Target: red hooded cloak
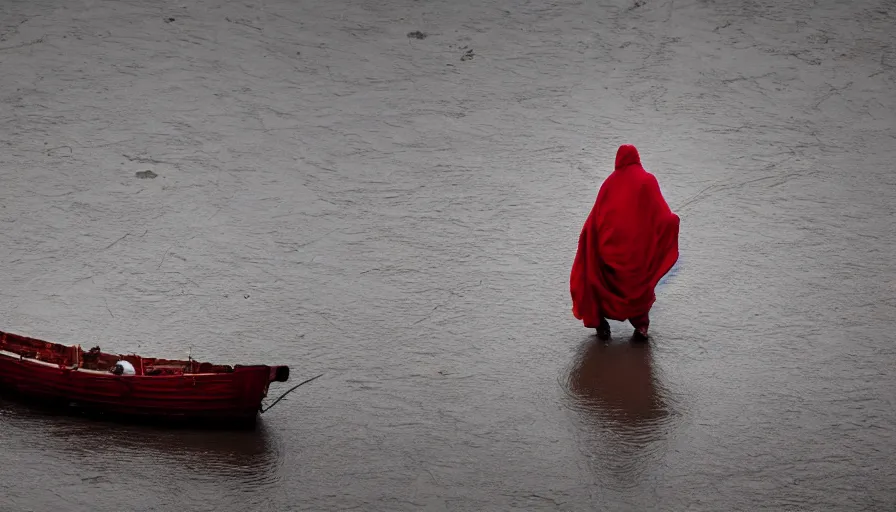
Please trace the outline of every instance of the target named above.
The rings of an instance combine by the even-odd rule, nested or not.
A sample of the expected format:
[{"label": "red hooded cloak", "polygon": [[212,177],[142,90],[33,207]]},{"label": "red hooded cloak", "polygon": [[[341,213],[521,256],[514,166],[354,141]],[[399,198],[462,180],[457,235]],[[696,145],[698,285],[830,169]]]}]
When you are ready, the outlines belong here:
[{"label": "red hooded cloak", "polygon": [[614,172],[609,175],[600,188],[594,205],[581,232],[570,278],[573,314],[589,328],[597,328],[601,318],[623,321],[646,315],[656,300],[654,290],[658,282],[672,267],[679,257],[678,240],[680,219],[669,207],[661,192],[656,177],[642,167],[637,149],[632,145],[621,145],[617,152]]}]

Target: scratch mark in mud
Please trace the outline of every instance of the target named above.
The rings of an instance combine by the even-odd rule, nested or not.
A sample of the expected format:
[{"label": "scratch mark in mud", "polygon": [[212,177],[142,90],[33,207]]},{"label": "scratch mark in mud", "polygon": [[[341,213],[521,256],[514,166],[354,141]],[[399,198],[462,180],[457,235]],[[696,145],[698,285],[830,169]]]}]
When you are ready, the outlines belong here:
[{"label": "scratch mark in mud", "polygon": [[119,242],[123,240],[130,235],[130,233],[126,233],[126,234],[122,236],[104,248],[104,250],[108,250],[109,249]]},{"label": "scratch mark in mud", "polygon": [[817,58],[813,58],[805,57],[801,54],[808,52],[806,51],[801,51],[797,52],[791,52],[785,53],[785,55],[793,57],[807,64],[811,65],[816,66],[821,64],[821,59]]},{"label": "scratch mark in mud", "polygon": [[291,249],[290,253],[296,251],[299,249],[310,245],[320,241],[326,238],[331,234],[339,230],[335,228],[321,236],[305,242],[297,243],[277,241],[274,241],[275,244],[283,246],[289,246]]},{"label": "scratch mark in mud", "polygon": [[[812,170],[800,171],[783,174],[775,174],[747,180],[735,183],[727,183],[710,185],[702,189],[689,199],[679,205],[676,209],[680,211],[703,199],[708,192],[720,192],[726,190],[738,189],[746,186],[764,181],[777,179],[778,181],[768,187],[776,187],[794,178],[808,176],[822,172],[816,168]],[[769,167],[774,167],[779,164],[773,164]],[[782,160],[781,164],[785,163]]]},{"label": "scratch mark in mud", "polygon": [[231,23],[248,27],[254,29],[258,31],[262,31],[263,29],[250,24],[248,21],[240,19],[232,19],[228,17],[225,17],[225,20]]},{"label": "scratch mark in mud", "polygon": [[166,274],[175,274],[179,275],[183,278],[188,282],[192,284],[198,288],[202,288],[195,281],[186,276],[181,272],[177,271],[171,271],[167,272],[163,272]]},{"label": "scratch mark in mud", "polygon": [[160,164],[164,164],[171,165],[177,167],[180,165],[177,163],[163,160],[159,160],[149,157],[137,156],[133,156],[126,154],[122,154],[125,158],[132,162],[143,163],[149,163],[157,165]]},{"label": "scratch mark in mud", "polygon": [[20,26],[30,21],[33,17],[26,16],[17,24],[13,26],[8,30],[0,33],[0,41],[6,41],[6,36],[12,33],[17,33]]},{"label": "scratch mark in mud", "polygon": [[727,79],[721,79],[721,82],[726,83],[733,83],[739,81],[752,81],[757,80],[762,78],[766,78],[770,76],[774,76],[775,74],[774,72],[770,72],[762,75],[752,76],[749,77],[743,76]]},{"label": "scratch mark in mud", "polygon": [[31,192],[41,197],[57,199],[58,198],[69,196],[75,194],[75,192],[73,191],[63,193],[59,194],[45,194],[37,192]]},{"label": "scratch mark in mud", "polygon": [[71,286],[73,286],[83,281],[89,280],[93,281],[92,280],[94,276],[93,275],[78,279],[73,282],[72,282]]},{"label": "scratch mark in mud", "polygon": [[0,47],[0,51],[11,50],[30,46],[38,44],[44,42],[43,36],[40,38],[28,42],[24,42],[19,44],[7,47]]},{"label": "scratch mark in mud", "polygon": [[328,316],[323,313],[315,311],[314,313],[321,317],[322,318],[328,323],[335,328],[340,329],[342,329],[336,323],[331,320]]},{"label": "scratch mark in mud", "polygon": [[850,82],[845,85],[838,88],[833,86],[827,85],[831,89],[819,98],[814,105],[814,108],[819,108],[821,104],[835,95],[841,94],[845,90],[849,88],[854,82]]},{"label": "scratch mark in mud", "polygon": [[71,156],[73,153],[73,149],[71,146],[63,145],[64,146],[52,147],[54,148],[49,148],[45,150],[48,156],[56,156],[54,152],[61,149],[68,149],[68,156]]},{"label": "scratch mark in mud", "polygon": [[882,52],[880,60],[881,69],[873,74],[869,75],[869,78],[885,73],[889,71],[893,70],[893,65],[886,62],[886,52]]},{"label": "scratch mark in mud", "polygon": [[523,496],[518,496],[510,494],[504,494],[505,496],[517,498],[535,499],[540,500],[551,503],[558,507],[562,506],[565,502],[538,494],[533,493]]},{"label": "scratch mark in mud", "polygon": [[173,245],[166,250],[158,266],[157,265],[157,270],[160,269],[165,260],[166,257],[170,251],[173,246]]},{"label": "scratch mark in mud", "polygon": [[443,306],[440,304],[432,308],[432,310],[426,315],[413,323],[412,325],[416,325],[421,323],[431,318],[432,314],[438,309]]}]

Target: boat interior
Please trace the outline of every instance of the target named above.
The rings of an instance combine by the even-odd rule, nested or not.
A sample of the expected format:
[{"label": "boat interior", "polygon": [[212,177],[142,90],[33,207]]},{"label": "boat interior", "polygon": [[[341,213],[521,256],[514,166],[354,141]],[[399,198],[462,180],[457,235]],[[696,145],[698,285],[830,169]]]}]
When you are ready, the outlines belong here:
[{"label": "boat interior", "polygon": [[227,365],[219,365],[191,360],[173,360],[142,357],[138,355],[116,355],[102,352],[98,346],[85,351],[78,345],[67,346],[0,331],[0,357],[9,357],[67,369],[107,373],[115,373],[118,361],[126,361],[133,366],[136,375],[149,376],[162,376],[211,373],[229,373],[234,371],[234,367]]}]

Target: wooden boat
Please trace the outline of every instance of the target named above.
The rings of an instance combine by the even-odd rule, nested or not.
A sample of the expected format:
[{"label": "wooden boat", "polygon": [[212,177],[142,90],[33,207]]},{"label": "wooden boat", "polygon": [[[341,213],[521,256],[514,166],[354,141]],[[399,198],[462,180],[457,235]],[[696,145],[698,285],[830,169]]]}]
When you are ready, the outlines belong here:
[{"label": "wooden boat", "polygon": [[0,389],[31,400],[61,404],[89,413],[98,413],[105,417],[117,419],[207,423],[220,427],[253,428],[271,383],[288,381],[289,366],[243,365],[221,365],[191,360],[170,360],[129,355],[117,355],[101,352],[98,346],[84,352],[79,345],[67,346],[0,331]]}]

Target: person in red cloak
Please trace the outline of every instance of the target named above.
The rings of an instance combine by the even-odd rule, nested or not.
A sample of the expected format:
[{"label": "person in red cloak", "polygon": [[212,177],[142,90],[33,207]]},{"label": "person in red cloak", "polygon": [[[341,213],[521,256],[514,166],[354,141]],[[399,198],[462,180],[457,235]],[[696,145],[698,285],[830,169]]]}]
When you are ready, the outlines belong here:
[{"label": "person in red cloak", "polygon": [[630,322],[635,329],[635,337],[646,339],[649,325],[649,312],[656,299],[655,288],[660,279],[671,269],[679,258],[678,243],[680,219],[669,207],[661,192],[655,176],[643,168],[638,151],[633,145],[626,144],[618,148],[614,170],[601,186],[594,204],[581,232],[570,278],[573,316],[583,322],[585,328],[595,328],[600,339],[609,339],[610,329],[607,319]]}]

